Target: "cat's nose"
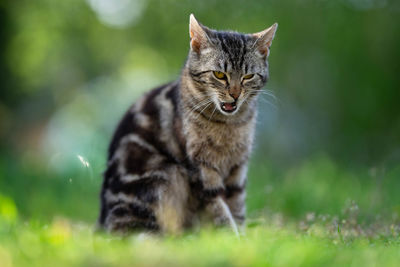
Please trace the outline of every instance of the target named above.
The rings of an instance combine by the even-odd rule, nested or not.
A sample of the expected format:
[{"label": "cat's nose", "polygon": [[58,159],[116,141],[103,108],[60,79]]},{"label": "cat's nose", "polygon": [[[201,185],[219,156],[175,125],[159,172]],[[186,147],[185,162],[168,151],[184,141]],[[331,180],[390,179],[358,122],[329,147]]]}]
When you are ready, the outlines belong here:
[{"label": "cat's nose", "polygon": [[234,85],[230,85],[232,86],[230,87],[228,92],[231,97],[236,101],[239,97],[241,92],[241,89],[239,85],[235,84],[232,84]]},{"label": "cat's nose", "polygon": [[233,99],[234,97],[235,102],[237,100],[240,94],[240,92],[238,93],[234,92],[236,93],[229,93],[229,94]]},{"label": "cat's nose", "polygon": [[240,94],[240,90],[233,90],[229,92],[229,94],[235,101],[239,98]]}]

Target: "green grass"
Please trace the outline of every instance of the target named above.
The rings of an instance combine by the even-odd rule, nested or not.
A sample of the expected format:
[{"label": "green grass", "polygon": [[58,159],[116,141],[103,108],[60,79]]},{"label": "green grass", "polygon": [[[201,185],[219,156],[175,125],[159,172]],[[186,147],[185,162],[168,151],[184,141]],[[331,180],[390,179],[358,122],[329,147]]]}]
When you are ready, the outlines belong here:
[{"label": "green grass", "polygon": [[330,229],[329,227],[316,223],[306,230],[301,230],[291,224],[279,225],[275,223],[268,222],[248,227],[244,236],[237,238],[227,230],[202,229],[202,231],[175,237],[167,236],[133,235],[124,238],[94,233],[92,227],[86,224],[78,224],[59,217],[48,224],[32,223],[8,223],[2,222],[0,236],[0,266],[101,266],[397,266],[400,261],[400,243],[398,229],[386,236],[369,237],[362,234],[349,233],[345,235],[340,231]]},{"label": "green grass", "polygon": [[397,266],[400,261],[400,197],[398,193],[400,170],[399,166],[382,169],[364,167],[349,169],[325,156],[319,155],[286,169],[266,164],[256,156],[250,166],[247,203],[249,216],[244,235],[238,239],[228,229],[214,229],[206,227],[176,236],[155,236],[135,234],[123,238],[93,231],[98,209],[98,194],[102,162],[91,161],[91,170],[73,164],[64,171],[52,172],[46,165],[24,159],[23,164],[10,157],[0,157],[0,266],[195,266]]}]

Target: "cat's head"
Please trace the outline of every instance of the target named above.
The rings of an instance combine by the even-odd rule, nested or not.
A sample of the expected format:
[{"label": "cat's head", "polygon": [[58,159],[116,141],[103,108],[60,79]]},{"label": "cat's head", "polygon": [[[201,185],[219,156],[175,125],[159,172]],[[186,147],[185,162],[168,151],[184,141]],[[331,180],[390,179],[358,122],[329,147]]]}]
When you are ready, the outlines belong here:
[{"label": "cat's head", "polygon": [[199,23],[191,13],[189,30],[190,36],[190,50],[187,65],[189,75],[198,91],[195,97],[199,100],[209,98],[216,107],[219,112],[224,115],[233,115],[246,106],[254,104],[252,100],[257,95],[259,91],[265,84],[268,78],[268,65],[267,60],[269,53],[271,44],[277,28],[277,22],[266,30],[252,34],[243,34],[235,32],[228,32],[212,30]]}]

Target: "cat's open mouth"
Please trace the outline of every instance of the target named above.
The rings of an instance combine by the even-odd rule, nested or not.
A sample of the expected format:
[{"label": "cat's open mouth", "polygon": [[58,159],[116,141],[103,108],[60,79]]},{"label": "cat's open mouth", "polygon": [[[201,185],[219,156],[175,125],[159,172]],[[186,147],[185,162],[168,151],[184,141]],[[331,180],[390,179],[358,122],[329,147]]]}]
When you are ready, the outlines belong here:
[{"label": "cat's open mouth", "polygon": [[221,105],[221,109],[226,112],[229,113],[231,113],[235,111],[237,107],[236,104],[236,102],[228,103],[222,102]]}]

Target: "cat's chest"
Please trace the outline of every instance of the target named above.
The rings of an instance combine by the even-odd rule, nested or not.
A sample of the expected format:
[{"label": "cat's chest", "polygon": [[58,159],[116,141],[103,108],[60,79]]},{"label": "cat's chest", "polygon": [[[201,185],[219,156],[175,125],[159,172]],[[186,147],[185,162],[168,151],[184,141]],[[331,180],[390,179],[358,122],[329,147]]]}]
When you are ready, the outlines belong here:
[{"label": "cat's chest", "polygon": [[251,148],[253,137],[253,126],[251,121],[249,123],[242,125],[210,124],[208,125],[193,125],[186,131],[187,137],[187,145],[189,154],[192,158],[211,163],[215,166],[221,168],[233,166],[242,162],[247,159]]},{"label": "cat's chest", "polygon": [[248,147],[249,140],[249,131],[244,128],[240,128],[223,126],[219,126],[214,129],[209,131],[205,130],[203,131],[204,137],[201,139],[207,139],[203,141],[205,141],[211,150],[215,150],[217,152],[224,151],[226,157],[232,156],[232,153],[236,154],[235,153]]}]

